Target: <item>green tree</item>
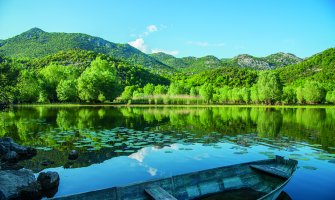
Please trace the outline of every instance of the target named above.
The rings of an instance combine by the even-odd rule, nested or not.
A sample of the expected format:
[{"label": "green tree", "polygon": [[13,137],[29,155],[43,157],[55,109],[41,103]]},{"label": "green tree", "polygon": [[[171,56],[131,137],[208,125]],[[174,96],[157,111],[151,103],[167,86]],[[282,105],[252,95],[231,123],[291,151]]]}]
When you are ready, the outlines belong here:
[{"label": "green tree", "polygon": [[107,100],[112,100],[118,96],[120,87],[117,79],[115,67],[110,65],[107,60],[103,60],[99,57],[93,61],[92,60],[91,66],[85,69],[85,70],[81,75],[78,80],[78,86],[79,98],[84,101],[89,102],[95,102],[99,100],[99,96],[103,95]]},{"label": "green tree", "polygon": [[134,91],[136,90],[136,87],[134,86],[126,86],[124,90],[121,95],[121,97],[123,100],[127,100],[127,101],[132,99]]},{"label": "green tree", "polygon": [[153,84],[149,83],[147,84],[143,87],[144,96],[145,95],[153,95],[155,88],[155,86]]},{"label": "green tree", "polygon": [[245,87],[244,87],[240,90],[240,94],[242,97],[242,101],[243,99],[244,103],[248,104],[250,101],[250,89]]},{"label": "green tree", "polygon": [[253,103],[259,103],[259,97],[258,90],[256,85],[255,85],[251,87],[250,92],[250,98]]},{"label": "green tree", "polygon": [[258,94],[259,100],[266,103],[267,104],[272,104],[280,100],[281,99],[282,91],[282,85],[277,74],[273,72],[269,71],[264,72],[260,73],[257,84]]},{"label": "green tree", "polygon": [[61,80],[72,80],[76,79],[79,75],[79,69],[76,68],[72,66],[64,66],[55,64],[51,64],[39,70],[39,84],[41,89],[44,93],[45,94],[47,99],[53,102],[57,101],[57,90],[56,92],[57,87]]},{"label": "green tree", "polygon": [[32,103],[37,101],[38,100],[39,92],[39,87],[38,82],[36,78],[32,73],[27,70],[22,70],[20,73],[16,87],[16,88],[18,92],[18,97],[19,102],[27,102]]},{"label": "green tree", "polygon": [[300,86],[296,88],[296,94],[297,102],[300,104],[304,103],[304,99],[303,88]]},{"label": "green tree", "polygon": [[199,93],[198,89],[195,87],[191,87],[190,91],[190,95],[193,96],[197,96]]},{"label": "green tree", "polygon": [[286,104],[295,104],[297,101],[297,97],[295,88],[294,88],[291,86],[285,86],[283,89],[282,102]]},{"label": "green tree", "polygon": [[333,103],[334,105],[335,101],[335,91],[328,91],[326,97],[326,101],[329,103]]},{"label": "green tree", "polygon": [[314,81],[307,81],[304,85],[303,91],[306,102],[307,103],[313,104],[320,103],[324,102],[326,94],[324,89],[322,85],[318,82]]},{"label": "green tree", "polygon": [[168,94],[173,95],[185,94],[187,93],[183,84],[181,83],[173,82],[175,83],[171,83],[168,90]]},{"label": "green tree", "polygon": [[214,91],[212,84],[205,84],[201,86],[199,90],[199,93],[202,98],[207,101],[208,104],[211,100],[212,100]]},{"label": "green tree", "polygon": [[166,94],[167,91],[167,87],[162,85],[156,85],[154,89],[154,92],[152,92],[156,95],[159,95]]},{"label": "green tree", "polygon": [[56,89],[57,93],[57,96],[60,101],[71,102],[76,102],[77,98],[77,91],[76,84],[77,86],[76,80],[61,80],[58,85]]},{"label": "green tree", "polygon": [[235,103],[239,103],[243,101],[243,98],[240,91],[240,88],[233,88],[231,91],[231,100]]}]

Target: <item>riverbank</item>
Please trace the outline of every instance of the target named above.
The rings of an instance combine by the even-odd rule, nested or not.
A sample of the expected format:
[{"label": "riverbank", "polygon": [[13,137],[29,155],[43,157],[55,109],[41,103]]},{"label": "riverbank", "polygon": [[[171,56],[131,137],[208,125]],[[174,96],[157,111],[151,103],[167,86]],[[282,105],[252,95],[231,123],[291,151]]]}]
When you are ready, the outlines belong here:
[{"label": "riverbank", "polygon": [[10,106],[19,107],[36,107],[40,106],[51,107],[109,107],[107,106],[114,107],[259,107],[280,108],[335,108],[335,105],[325,105],[321,104],[317,105],[275,105],[253,104],[201,104],[197,105],[191,104],[117,104],[113,103],[95,104],[79,104],[71,103],[67,104],[67,103],[62,104],[59,103],[55,104],[14,104]]}]

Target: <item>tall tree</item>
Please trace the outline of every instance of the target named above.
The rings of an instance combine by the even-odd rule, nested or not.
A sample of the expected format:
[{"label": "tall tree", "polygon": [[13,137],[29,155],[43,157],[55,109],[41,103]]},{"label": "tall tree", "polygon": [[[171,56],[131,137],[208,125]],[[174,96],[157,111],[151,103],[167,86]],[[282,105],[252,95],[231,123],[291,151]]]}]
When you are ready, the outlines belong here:
[{"label": "tall tree", "polygon": [[100,57],[91,62],[91,66],[85,69],[85,70],[81,75],[78,80],[78,86],[79,98],[84,101],[89,102],[95,102],[100,101],[104,99],[112,101],[120,93],[120,89],[116,74],[116,70],[114,66],[109,64],[108,61],[100,59]]},{"label": "tall tree", "polygon": [[267,104],[272,104],[280,100],[281,99],[282,91],[282,85],[277,74],[274,72],[268,71],[264,71],[266,72],[261,72],[258,79],[257,86],[259,98],[259,100],[266,103]]},{"label": "tall tree", "polygon": [[200,96],[209,103],[212,100],[214,91],[212,84],[205,84],[201,86],[199,92]]},{"label": "tall tree", "polygon": [[303,91],[304,97],[304,98],[306,101],[306,103],[314,104],[319,103],[321,103],[325,101],[326,94],[324,89],[322,85],[319,83],[315,81],[307,81],[304,85]]}]

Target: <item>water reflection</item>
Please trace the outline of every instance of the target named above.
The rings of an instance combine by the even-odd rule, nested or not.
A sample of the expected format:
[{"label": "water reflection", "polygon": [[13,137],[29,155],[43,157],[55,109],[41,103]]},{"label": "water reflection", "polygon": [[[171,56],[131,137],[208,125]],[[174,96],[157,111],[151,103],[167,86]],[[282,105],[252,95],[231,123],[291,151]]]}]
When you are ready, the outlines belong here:
[{"label": "water reflection", "polygon": [[[31,160],[21,163],[37,172],[44,170],[54,170],[59,172],[61,176],[61,183],[57,196],[70,194],[146,180],[155,177],[161,177],[260,159],[273,158],[276,154],[299,160],[299,169],[286,189],[294,199],[320,198],[327,199],[335,195],[329,187],[335,184],[334,179],[329,179],[335,172],[335,108],[275,108],[253,107],[119,107],[56,107],[36,106],[34,107],[15,107],[1,113],[0,130],[0,136],[9,136],[21,144],[38,147],[38,155]],[[67,153],[72,149],[77,149],[80,153],[78,160],[71,162],[67,160]],[[86,183],[93,178],[98,181],[91,184]],[[316,185],[321,187],[320,191],[315,192]],[[308,191],[305,195],[300,195],[301,190]],[[48,166],[41,164],[51,160]]]},{"label": "water reflection", "polygon": [[195,134],[194,139],[203,137],[212,132],[220,133],[217,138],[227,135],[234,136],[247,133],[256,133],[258,137],[275,138],[282,136],[289,137],[292,139],[302,141],[313,144],[320,144],[322,148],[328,150],[335,146],[335,138],[332,130],[335,130],[335,108],[329,108],[316,109],[312,108],[278,108],[242,107],[184,108],[154,107],[149,108],[137,107],[122,107],[118,108],[106,107],[49,107],[41,106],[39,107],[17,107],[6,112],[1,113],[2,117],[0,124],[0,136],[10,136],[20,143],[30,145],[45,147],[50,147],[61,151],[75,148],[75,142],[85,138],[95,141],[99,141],[99,134],[113,129],[116,127],[124,127],[138,131],[151,131],[166,132],[179,140],[178,134],[173,133],[191,132]]}]

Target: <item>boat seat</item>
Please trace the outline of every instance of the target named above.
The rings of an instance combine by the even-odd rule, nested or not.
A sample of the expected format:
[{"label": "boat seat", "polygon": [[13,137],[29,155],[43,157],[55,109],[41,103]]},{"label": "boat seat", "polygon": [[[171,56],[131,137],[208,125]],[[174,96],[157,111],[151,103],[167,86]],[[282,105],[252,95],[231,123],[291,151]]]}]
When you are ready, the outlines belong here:
[{"label": "boat seat", "polygon": [[146,188],[145,187],[145,192],[151,196],[154,200],[178,200],[170,194],[165,190],[159,186],[151,186]]},{"label": "boat seat", "polygon": [[288,179],[290,176],[290,174],[275,167],[267,165],[250,165],[251,168],[273,175],[283,178]]}]

